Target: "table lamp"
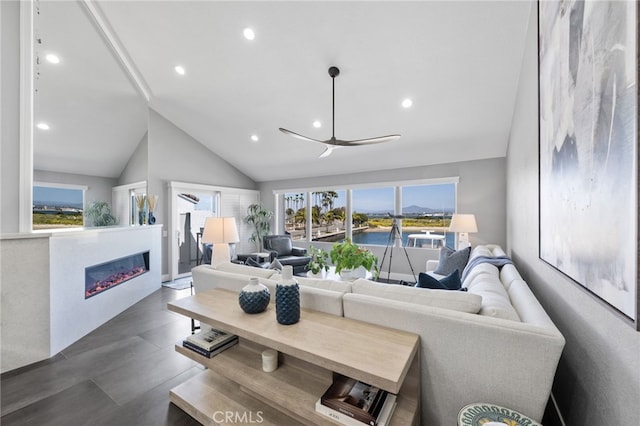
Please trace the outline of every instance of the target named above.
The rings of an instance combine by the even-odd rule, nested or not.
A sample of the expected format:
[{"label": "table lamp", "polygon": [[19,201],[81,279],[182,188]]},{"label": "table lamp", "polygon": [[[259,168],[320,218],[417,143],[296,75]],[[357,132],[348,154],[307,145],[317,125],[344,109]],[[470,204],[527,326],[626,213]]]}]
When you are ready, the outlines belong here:
[{"label": "table lamp", "polygon": [[478,230],[474,214],[453,214],[452,218],[450,223],[449,232],[453,232],[458,233],[457,245],[456,249],[464,248],[470,246],[468,235],[468,233],[473,232],[477,232]]},{"label": "table lamp", "polygon": [[203,243],[210,243],[214,246],[212,247],[211,264],[213,265],[230,260],[230,252],[229,243],[234,243],[239,242],[239,238],[235,218],[231,217],[208,217],[205,221],[202,239]]}]

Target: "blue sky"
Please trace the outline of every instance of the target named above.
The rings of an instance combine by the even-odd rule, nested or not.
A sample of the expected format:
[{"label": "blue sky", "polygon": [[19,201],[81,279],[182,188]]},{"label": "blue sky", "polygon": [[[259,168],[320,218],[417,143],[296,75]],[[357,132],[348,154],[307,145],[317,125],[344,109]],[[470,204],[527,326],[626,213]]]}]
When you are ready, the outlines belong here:
[{"label": "blue sky", "polygon": [[33,186],[33,201],[36,202],[51,203],[60,204],[69,203],[69,205],[82,205],[83,201],[83,191],[79,189],[53,188],[54,187],[41,187]]},{"label": "blue sky", "polygon": [[[439,184],[433,185],[403,186],[403,190],[402,201],[403,207],[414,205],[439,210],[453,211],[455,204],[455,184]],[[394,191],[393,187],[385,187],[381,188],[353,189],[353,207],[354,211],[384,211],[393,212],[394,204]],[[335,200],[334,207],[345,207],[346,192],[345,190],[336,191],[340,196]]]}]

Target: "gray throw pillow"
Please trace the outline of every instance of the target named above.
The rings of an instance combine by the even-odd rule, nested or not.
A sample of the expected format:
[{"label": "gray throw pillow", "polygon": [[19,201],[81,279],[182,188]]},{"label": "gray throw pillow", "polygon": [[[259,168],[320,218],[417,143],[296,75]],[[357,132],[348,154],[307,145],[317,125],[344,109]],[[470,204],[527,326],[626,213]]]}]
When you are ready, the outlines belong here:
[{"label": "gray throw pillow", "polygon": [[280,271],[282,271],[283,266],[279,260],[278,259],[274,259],[271,263],[269,267],[269,269]]},{"label": "gray throw pillow", "polygon": [[470,255],[471,247],[468,247],[457,251],[445,246],[440,249],[439,263],[437,268],[433,272],[440,275],[449,275],[456,270],[461,275],[468,261]]}]

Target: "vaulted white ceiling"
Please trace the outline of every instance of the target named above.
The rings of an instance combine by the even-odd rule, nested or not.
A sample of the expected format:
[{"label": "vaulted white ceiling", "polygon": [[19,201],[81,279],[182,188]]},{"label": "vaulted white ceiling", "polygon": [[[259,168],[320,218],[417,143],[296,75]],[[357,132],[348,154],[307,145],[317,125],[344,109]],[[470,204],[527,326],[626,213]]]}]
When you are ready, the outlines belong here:
[{"label": "vaulted white ceiling", "polygon": [[[99,8],[150,90],[149,106],[256,181],[263,181],[407,167],[505,156],[531,5],[529,1],[494,1],[332,2],[310,1],[293,2],[143,1],[98,1]],[[329,158],[317,158],[325,150],[323,144],[295,139],[278,131],[280,126],[320,140],[331,137],[331,80],[326,70],[334,64],[342,71],[336,82],[336,137],[344,139],[358,139],[395,133],[403,135],[399,140],[385,144],[337,149]],[[140,129],[133,124],[116,151],[124,157],[131,154],[140,138]],[[107,173],[116,176],[126,164],[116,155],[103,161],[114,162]],[[109,93],[110,83],[105,80],[95,98],[122,96],[122,92]],[[85,60],[106,54],[86,45]],[[243,29],[250,26],[257,34],[253,42],[243,38]],[[75,25],[67,16],[57,16],[67,29]],[[113,104],[100,106],[112,113],[124,112]],[[400,105],[404,98],[412,98],[413,106],[407,110]],[[185,76],[179,76],[173,69],[177,64],[186,68]],[[324,126],[318,130],[311,125],[314,120],[320,120]],[[256,143],[249,138],[253,133],[260,137]]]}]

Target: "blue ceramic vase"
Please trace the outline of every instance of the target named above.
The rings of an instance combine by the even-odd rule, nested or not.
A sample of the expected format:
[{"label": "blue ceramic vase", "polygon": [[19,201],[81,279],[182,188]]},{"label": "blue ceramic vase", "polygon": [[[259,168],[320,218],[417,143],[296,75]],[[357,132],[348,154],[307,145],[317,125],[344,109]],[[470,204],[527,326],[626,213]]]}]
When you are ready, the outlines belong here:
[{"label": "blue ceramic vase", "polygon": [[250,278],[249,283],[242,290],[239,295],[239,303],[244,312],[250,314],[254,314],[262,312],[266,309],[270,301],[270,293],[268,288],[259,282],[258,278]]},{"label": "blue ceramic vase", "polygon": [[278,283],[276,286],[276,315],[278,323],[285,325],[289,325],[297,323],[300,318],[300,293],[298,283],[293,279],[292,272],[292,268],[289,264],[283,267],[282,274],[282,283]]}]

